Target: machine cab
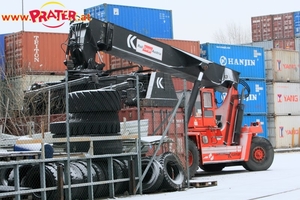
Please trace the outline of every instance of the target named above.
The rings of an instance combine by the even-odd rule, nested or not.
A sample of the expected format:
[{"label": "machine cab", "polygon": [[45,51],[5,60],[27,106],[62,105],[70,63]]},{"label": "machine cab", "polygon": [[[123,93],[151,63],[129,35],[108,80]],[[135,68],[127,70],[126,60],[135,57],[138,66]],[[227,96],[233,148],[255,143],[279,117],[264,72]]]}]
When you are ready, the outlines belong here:
[{"label": "machine cab", "polygon": [[215,114],[216,107],[214,89],[210,88],[201,88],[199,98],[197,98],[194,108],[193,116],[191,116],[191,118],[189,122],[189,127],[217,127],[217,122],[216,112]]}]

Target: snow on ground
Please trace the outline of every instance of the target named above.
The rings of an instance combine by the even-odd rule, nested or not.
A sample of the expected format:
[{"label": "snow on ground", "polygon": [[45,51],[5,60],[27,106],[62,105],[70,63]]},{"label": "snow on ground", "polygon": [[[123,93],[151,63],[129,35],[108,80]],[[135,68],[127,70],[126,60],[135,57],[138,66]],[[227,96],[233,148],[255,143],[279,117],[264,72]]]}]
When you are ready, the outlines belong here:
[{"label": "snow on ground", "polygon": [[286,153],[280,152],[282,153],[276,153],[273,164],[267,171],[253,172],[246,171],[243,167],[239,166],[233,167],[228,167],[223,170],[223,172],[216,174],[206,173],[200,170],[194,179],[204,181],[217,181],[217,186],[213,186],[204,188],[193,188],[183,191],[169,192],[157,194],[138,195],[125,197],[117,197],[114,199],[128,199],[132,200],[136,199],[151,200],[177,200],[194,199],[227,200],[252,200],[256,199],[271,200],[280,200],[284,199],[289,200],[300,200],[300,152],[290,152]]}]

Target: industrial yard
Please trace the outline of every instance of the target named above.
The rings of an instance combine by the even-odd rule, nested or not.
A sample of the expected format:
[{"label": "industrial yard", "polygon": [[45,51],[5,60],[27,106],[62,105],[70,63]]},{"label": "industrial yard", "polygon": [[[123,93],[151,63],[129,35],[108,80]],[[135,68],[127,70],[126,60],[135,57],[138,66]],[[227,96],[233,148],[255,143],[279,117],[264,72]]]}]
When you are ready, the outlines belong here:
[{"label": "industrial yard", "polygon": [[[26,31],[0,34],[0,189],[0,199],[78,199],[141,198],[148,199],[165,198],[179,199],[180,195],[216,199],[224,196],[224,191],[232,190],[227,199],[292,198],[300,192],[294,184],[282,189],[275,186],[268,190],[259,190],[263,185],[272,183],[272,174],[284,170],[295,171],[292,166],[283,166],[280,162],[299,155],[295,152],[300,146],[300,100],[300,11],[251,17],[252,43],[232,44],[204,42],[174,38],[172,11],[168,10],[110,4],[106,3],[83,9],[84,16],[91,16],[90,20],[83,22],[71,22],[69,33]],[[232,182],[244,179],[240,177],[247,179],[252,192],[247,192]],[[293,183],[291,179],[282,177],[282,181]]]}]

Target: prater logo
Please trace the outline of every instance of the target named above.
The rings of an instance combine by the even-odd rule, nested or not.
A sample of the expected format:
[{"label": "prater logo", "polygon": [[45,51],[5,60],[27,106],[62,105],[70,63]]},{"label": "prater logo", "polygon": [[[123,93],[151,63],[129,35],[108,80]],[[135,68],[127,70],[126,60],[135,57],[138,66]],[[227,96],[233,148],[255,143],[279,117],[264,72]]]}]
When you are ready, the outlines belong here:
[{"label": "prater logo", "polygon": [[[64,25],[65,21],[75,21],[76,17],[76,12],[72,10],[67,10],[63,4],[59,2],[52,1],[46,3],[42,5],[40,9],[37,9],[29,11],[29,14],[33,23],[38,22],[42,22],[43,25],[49,28],[56,28],[60,27]],[[60,7],[64,9],[56,9],[53,7]],[[53,21],[55,21],[57,25],[52,25]]]},{"label": "prater logo", "polygon": [[67,22],[74,21],[90,21],[91,19],[90,15],[80,15],[82,16],[77,15],[76,11],[67,9],[66,8],[62,3],[55,1],[50,1],[45,3],[38,9],[34,9],[29,11],[29,14],[2,14],[1,17],[2,21],[21,21],[26,22],[41,23],[45,26],[49,28],[58,28],[62,26]]}]

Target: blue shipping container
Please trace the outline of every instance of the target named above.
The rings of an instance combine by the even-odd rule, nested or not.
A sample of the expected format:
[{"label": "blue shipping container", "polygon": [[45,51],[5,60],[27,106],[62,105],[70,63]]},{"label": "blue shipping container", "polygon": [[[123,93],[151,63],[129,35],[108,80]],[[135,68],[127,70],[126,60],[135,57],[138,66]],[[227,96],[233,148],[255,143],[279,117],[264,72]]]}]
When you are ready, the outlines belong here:
[{"label": "blue shipping container", "polygon": [[4,80],[5,74],[5,35],[8,35],[6,34],[0,34],[0,74],[1,80]]},{"label": "blue shipping container", "polygon": [[[243,100],[244,108],[244,114],[259,115],[263,114],[263,115],[267,113],[267,100],[266,83],[265,81],[257,80],[251,80],[247,81],[246,81],[250,88],[250,94],[247,98]],[[225,98],[226,97],[226,93],[224,93],[216,92],[216,96],[215,97],[218,104],[218,106],[220,106]],[[240,83],[238,86],[239,93],[241,93],[243,88],[244,88]],[[247,94],[246,90],[244,93]]]},{"label": "blue shipping container", "polygon": [[84,15],[90,14],[92,18],[98,19],[102,21],[109,22],[149,37],[156,38],[160,38],[173,39],[172,11],[159,9],[147,8],[128,6],[108,4],[103,4],[93,7],[84,9]]},{"label": "blue shipping container", "polygon": [[241,125],[249,125],[253,122],[261,122],[262,127],[263,129],[263,133],[258,134],[258,136],[259,136],[269,139],[268,136],[268,128],[267,130],[268,125],[267,116],[265,115],[244,115],[243,122],[242,122],[243,124]]},{"label": "blue shipping container", "polygon": [[264,49],[261,47],[257,47],[238,45],[217,44],[213,43],[205,43],[200,45],[201,51],[200,57],[204,58],[213,62],[220,64],[236,71],[240,72],[240,78],[247,79],[257,79],[264,80],[266,76],[265,72]]},{"label": "blue shipping container", "polygon": [[294,12],[294,27],[295,37],[300,37],[300,11],[296,12]]}]

